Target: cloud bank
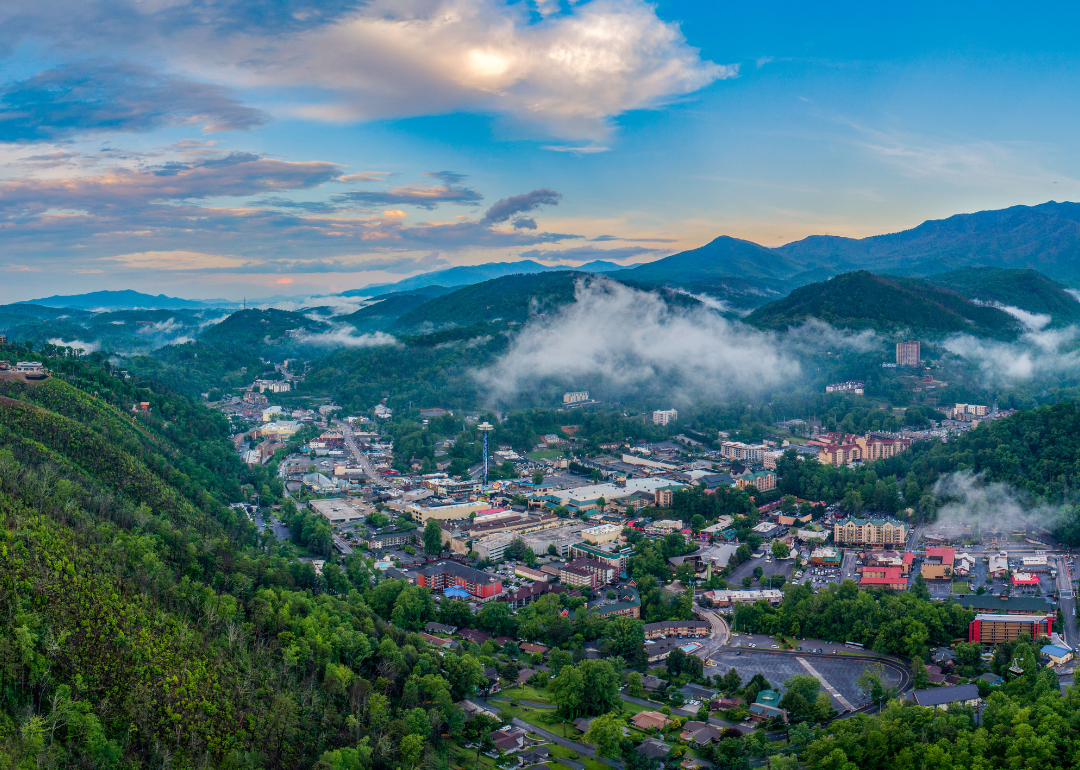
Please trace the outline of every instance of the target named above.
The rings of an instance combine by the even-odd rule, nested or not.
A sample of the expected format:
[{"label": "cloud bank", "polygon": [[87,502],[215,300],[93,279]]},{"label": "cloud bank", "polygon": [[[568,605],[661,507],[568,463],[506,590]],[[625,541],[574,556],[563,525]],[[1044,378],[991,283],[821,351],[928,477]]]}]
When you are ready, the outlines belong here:
[{"label": "cloud bank", "polygon": [[1071,508],[1064,506],[1052,506],[1042,502],[1032,501],[1020,491],[1008,484],[997,482],[987,482],[982,475],[975,475],[970,472],[957,472],[940,478],[935,484],[934,493],[938,500],[946,502],[939,508],[938,522],[946,526],[978,526],[984,529],[993,528],[1007,532],[1017,529],[1025,529],[1030,526],[1050,531],[1073,515]]},{"label": "cloud bank", "polygon": [[968,335],[956,335],[945,340],[943,346],[952,353],[966,359],[977,367],[984,382],[987,386],[1002,385],[1066,371],[1076,371],[1080,366],[1080,328],[1071,326],[1061,329],[1052,329],[1026,332],[1014,342],[1002,342],[981,339]]}]

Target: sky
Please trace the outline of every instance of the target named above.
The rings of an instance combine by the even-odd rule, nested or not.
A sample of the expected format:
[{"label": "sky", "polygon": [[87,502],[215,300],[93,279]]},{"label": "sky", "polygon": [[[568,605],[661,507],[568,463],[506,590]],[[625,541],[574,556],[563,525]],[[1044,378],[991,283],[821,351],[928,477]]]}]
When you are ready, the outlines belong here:
[{"label": "sky", "polygon": [[40,0],[0,5],[0,275],[0,302],[115,288],[194,298],[254,298],[336,292],[457,265],[525,259],[566,266],[602,259],[627,264],[650,261],[728,234],[774,247],[815,233],[861,237],[904,229],[952,214],[1080,197],[1077,8],[1060,4],[819,4],[609,0],[370,0]]}]

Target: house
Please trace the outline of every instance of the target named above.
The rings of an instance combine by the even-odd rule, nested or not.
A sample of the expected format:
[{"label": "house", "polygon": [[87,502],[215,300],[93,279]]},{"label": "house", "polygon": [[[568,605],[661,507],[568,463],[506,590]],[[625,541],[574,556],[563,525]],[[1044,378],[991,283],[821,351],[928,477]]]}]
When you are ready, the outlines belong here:
[{"label": "house", "polygon": [[484,674],[487,680],[487,686],[481,689],[484,691],[480,694],[489,695],[498,693],[501,689],[499,674],[496,668],[492,667],[484,667]]},{"label": "house", "polygon": [[681,691],[686,701],[691,701],[708,702],[713,700],[718,694],[717,690],[713,690],[691,683],[681,688]]},{"label": "house", "polygon": [[653,692],[667,690],[668,682],[653,675],[646,674],[642,676],[642,685],[645,690]]},{"label": "house", "polygon": [[431,634],[444,634],[453,635],[457,630],[458,627],[434,622],[428,622],[425,627],[426,631]]},{"label": "house", "polygon": [[627,616],[639,619],[641,603],[640,596],[636,588],[629,586],[623,586],[617,589],[617,595],[615,600],[600,599],[591,601],[588,606],[590,610],[595,612],[606,619],[613,616]]},{"label": "house", "polygon": [[522,652],[530,654],[546,654],[548,647],[542,645],[526,642],[521,642],[518,647]]},{"label": "house", "polygon": [[633,725],[638,728],[643,730],[658,729],[663,729],[670,720],[668,716],[656,711],[643,711],[634,715],[630,720]]},{"label": "house", "polygon": [[654,738],[649,738],[644,741],[637,747],[636,752],[643,757],[650,759],[665,760],[671,751],[671,747],[663,742]]},{"label": "house", "polygon": [[1000,686],[1004,681],[1002,677],[996,674],[988,672],[977,678],[985,682],[990,686]]},{"label": "house", "polygon": [[[518,759],[522,766],[528,766],[547,761],[550,756],[550,751],[548,745],[541,745],[533,749],[519,754]],[[539,770],[539,768],[534,769]]]},{"label": "house", "polygon": [[1046,644],[1041,649],[1041,654],[1050,658],[1051,662],[1057,665],[1065,663],[1072,659],[1073,655],[1072,651],[1067,648],[1051,644]]},{"label": "house", "polygon": [[459,646],[458,643],[450,639],[441,637],[434,636],[424,632],[420,632],[420,635],[429,646],[435,647],[441,649],[450,649]]},{"label": "house", "polygon": [[582,717],[577,719],[573,720],[572,725],[582,733],[587,733],[591,726],[592,719]]},{"label": "house", "polygon": [[711,711],[723,711],[732,709],[736,709],[743,705],[744,701],[743,699],[738,697],[730,698],[723,697],[714,700],[710,702],[709,707]]},{"label": "house", "polygon": [[505,753],[519,751],[523,749],[526,735],[526,730],[514,727],[497,730],[491,733],[496,749]]},{"label": "house", "polygon": [[530,668],[526,668],[520,670],[517,677],[517,681],[520,685],[526,683],[531,676],[537,673],[536,670]]},{"label": "house", "polygon": [[486,641],[491,638],[491,634],[475,629],[464,629],[458,634],[461,638],[479,645],[481,645]]},{"label": "house", "polygon": [[918,705],[946,709],[951,703],[958,703],[962,705],[973,706],[979,705],[980,699],[977,686],[973,683],[948,687],[941,687],[925,690],[917,690],[909,693],[908,698]]},{"label": "house", "polygon": [[721,739],[723,730],[718,726],[699,721],[689,721],[683,725],[683,731],[680,735],[681,740],[685,740],[698,747],[704,747]]}]

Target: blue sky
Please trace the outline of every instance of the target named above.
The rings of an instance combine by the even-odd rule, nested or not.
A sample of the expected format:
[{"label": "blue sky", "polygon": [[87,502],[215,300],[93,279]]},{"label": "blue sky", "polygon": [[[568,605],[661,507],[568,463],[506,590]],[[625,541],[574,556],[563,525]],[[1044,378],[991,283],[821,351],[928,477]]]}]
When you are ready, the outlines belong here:
[{"label": "blue sky", "polygon": [[190,297],[251,297],[345,290],[453,265],[531,258],[568,266],[600,258],[629,263],[654,259],[727,234],[774,246],[817,232],[862,237],[961,212],[1078,198],[1076,11],[1072,7],[917,4],[886,6],[703,2],[428,0],[381,2],[285,0],[257,5],[232,0],[83,2],[48,0],[0,12],[0,270],[7,273],[0,300],[123,287]]}]

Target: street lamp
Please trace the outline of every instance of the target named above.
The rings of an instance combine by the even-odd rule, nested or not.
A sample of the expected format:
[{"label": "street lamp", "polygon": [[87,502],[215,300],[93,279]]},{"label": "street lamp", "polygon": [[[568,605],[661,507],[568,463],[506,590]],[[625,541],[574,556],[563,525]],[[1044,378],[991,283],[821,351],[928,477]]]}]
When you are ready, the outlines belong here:
[{"label": "street lamp", "polygon": [[482,436],[483,455],[482,476],[482,480],[483,487],[486,487],[488,482],[488,436],[490,432],[494,430],[494,426],[485,421],[477,426],[477,430],[481,432]]}]

